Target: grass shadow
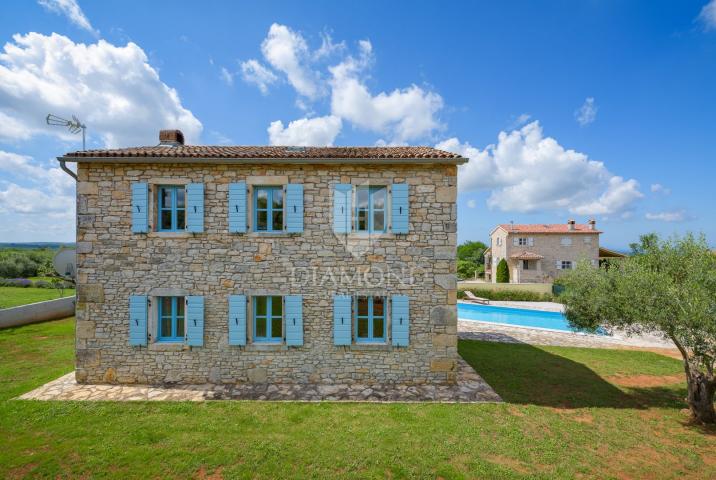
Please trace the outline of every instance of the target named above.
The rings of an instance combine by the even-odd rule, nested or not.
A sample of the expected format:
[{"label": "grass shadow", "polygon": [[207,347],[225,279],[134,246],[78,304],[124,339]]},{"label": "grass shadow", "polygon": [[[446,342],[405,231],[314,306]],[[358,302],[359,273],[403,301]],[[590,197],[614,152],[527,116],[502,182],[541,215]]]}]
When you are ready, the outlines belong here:
[{"label": "grass shadow", "polygon": [[[465,340],[460,340],[458,348],[460,354],[493,389],[508,403],[525,404],[563,408],[604,407],[611,408],[642,408],[655,407],[684,408],[684,389],[679,386],[670,387],[628,388],[622,389],[607,381],[587,365],[524,343],[505,343]],[[609,354],[602,351],[595,352],[595,356]],[[595,358],[595,365],[601,359]],[[613,355],[624,355],[620,352]]]}]

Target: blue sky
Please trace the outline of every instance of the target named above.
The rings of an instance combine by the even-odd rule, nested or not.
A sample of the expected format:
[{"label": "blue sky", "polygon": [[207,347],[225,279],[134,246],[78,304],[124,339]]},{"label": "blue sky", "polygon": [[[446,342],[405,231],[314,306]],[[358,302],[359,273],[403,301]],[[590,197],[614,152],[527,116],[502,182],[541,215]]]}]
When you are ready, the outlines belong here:
[{"label": "blue sky", "polygon": [[181,127],[192,144],[423,144],[449,149],[470,157],[470,165],[460,171],[459,240],[485,240],[496,223],[549,223],[596,218],[606,246],[623,249],[641,233],[704,232],[712,245],[716,243],[713,178],[716,172],[716,1],[610,1],[417,3],[339,2],[205,2],[200,8],[189,2],[79,2],[72,0],[4,1],[0,18],[0,37],[5,47],[0,55],[0,241],[72,241],[74,237],[74,185],[53,160],[57,155],[80,147],[79,138],[42,125],[47,112],[68,116],[75,113],[88,124],[89,148],[156,143],[159,128]]}]

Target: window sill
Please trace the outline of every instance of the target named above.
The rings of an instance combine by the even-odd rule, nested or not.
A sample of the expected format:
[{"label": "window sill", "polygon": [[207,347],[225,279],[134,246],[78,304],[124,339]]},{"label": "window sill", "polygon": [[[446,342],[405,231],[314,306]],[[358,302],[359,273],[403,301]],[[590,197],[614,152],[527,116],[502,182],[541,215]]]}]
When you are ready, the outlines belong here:
[{"label": "window sill", "polygon": [[390,351],[392,348],[392,346],[386,343],[354,343],[350,345],[350,351]]},{"label": "window sill", "polygon": [[172,352],[190,350],[191,347],[183,343],[177,342],[154,342],[148,344],[148,351],[167,352]]},{"label": "window sill", "polygon": [[[382,239],[392,239],[401,234],[396,234],[391,232],[379,233],[357,232],[352,232],[347,235],[349,239],[367,240]],[[346,235],[344,234],[336,234],[339,235]]]},{"label": "window sill", "polygon": [[152,231],[147,233],[147,238],[192,238],[194,234],[190,232],[182,231],[175,232],[163,231]]},{"label": "window sill", "polygon": [[301,235],[301,232],[261,232],[251,231],[246,234],[247,237],[262,238],[275,238],[286,237],[297,236]]},{"label": "window sill", "polygon": [[254,352],[266,351],[270,352],[281,351],[288,351],[288,346],[284,343],[249,343],[244,348],[245,351]]}]

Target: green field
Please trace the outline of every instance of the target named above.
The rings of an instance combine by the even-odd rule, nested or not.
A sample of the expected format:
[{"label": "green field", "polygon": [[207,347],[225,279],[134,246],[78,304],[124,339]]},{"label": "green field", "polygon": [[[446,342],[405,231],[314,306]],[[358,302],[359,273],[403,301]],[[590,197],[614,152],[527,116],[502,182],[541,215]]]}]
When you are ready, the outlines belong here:
[{"label": "green field", "polygon": [[[32,303],[61,298],[58,290],[51,288],[39,288],[5,287],[0,287],[0,309],[23,305]],[[75,289],[65,289],[62,296],[73,296],[75,293]]]},{"label": "green field", "polygon": [[73,369],[73,323],[70,319],[0,331],[0,478],[288,478],[596,478],[714,478],[716,474],[716,431],[690,424],[682,402],[685,390],[679,361],[647,352],[566,348],[551,348],[463,341],[459,351],[507,401],[503,404],[405,404],[224,402],[186,403],[35,402],[10,399]]}]

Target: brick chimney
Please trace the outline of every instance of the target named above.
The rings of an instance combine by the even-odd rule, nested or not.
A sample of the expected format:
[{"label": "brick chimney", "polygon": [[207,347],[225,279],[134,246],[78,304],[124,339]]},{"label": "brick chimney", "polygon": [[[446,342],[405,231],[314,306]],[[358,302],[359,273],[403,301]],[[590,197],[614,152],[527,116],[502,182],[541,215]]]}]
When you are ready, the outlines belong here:
[{"label": "brick chimney", "polygon": [[574,231],[575,229],[575,220],[571,219],[570,218],[567,222],[568,226],[568,230],[570,231]]},{"label": "brick chimney", "polygon": [[179,130],[160,130],[159,135],[160,146],[168,146],[173,147],[180,146],[184,145],[184,137],[183,133]]},{"label": "brick chimney", "polygon": [[590,219],[588,222],[589,228],[591,230],[596,230],[596,222],[594,219]]}]

